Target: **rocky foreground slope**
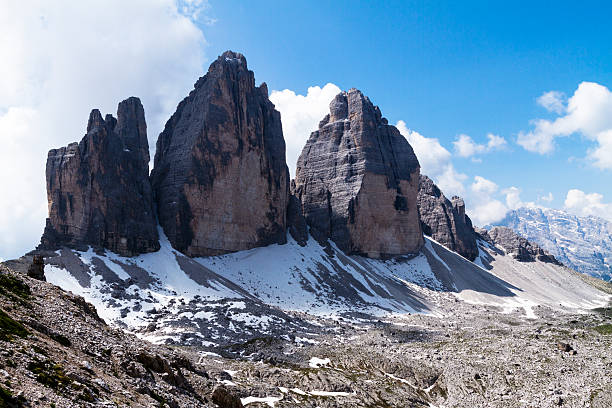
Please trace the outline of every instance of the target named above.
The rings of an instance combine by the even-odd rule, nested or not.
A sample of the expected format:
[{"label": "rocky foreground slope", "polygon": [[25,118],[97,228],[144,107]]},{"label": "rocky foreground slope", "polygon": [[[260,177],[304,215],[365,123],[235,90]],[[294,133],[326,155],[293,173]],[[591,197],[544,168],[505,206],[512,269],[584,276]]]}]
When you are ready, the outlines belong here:
[{"label": "rocky foreground slope", "polygon": [[[559,263],[554,256],[505,227],[475,231],[459,196],[448,200],[432,181],[422,176],[412,147],[360,90],[339,93],[330,104],[330,112],[311,135],[299,160],[295,181],[288,181],[280,116],[269,101],[265,84],[257,87],[242,55],[229,51],[219,57],[180,104],[159,138],[152,177],[144,170],[148,157],[144,111],[136,97],[120,103],[117,120],[92,112],[87,134],[78,145],[50,152],[47,176],[51,216],[39,250],[6,264],[15,271],[3,273],[1,342],[11,363],[4,363],[0,374],[7,378],[1,397],[14,404],[69,406],[358,406],[530,406],[603,404],[609,400],[609,323],[605,308],[611,298],[607,284],[587,279]],[[83,298],[67,295],[52,284]]]},{"label": "rocky foreground slope", "polygon": [[499,225],[507,226],[528,239],[537,243],[566,265],[580,272],[608,281],[612,280],[612,223],[601,218],[592,216],[586,217],[579,217],[562,210],[539,208],[522,208],[509,212]]},{"label": "rocky foreground slope", "polygon": [[[151,407],[294,407],[378,406],[395,407],[609,407],[612,400],[609,378],[612,362],[609,351],[612,346],[612,309],[602,308],[587,312],[572,305],[551,307],[541,302],[562,288],[580,298],[590,286],[581,286],[578,274],[558,275],[554,271],[556,267],[536,261],[521,275],[539,288],[552,277],[565,278],[545,290],[529,292],[533,300],[539,297],[539,305],[524,304],[520,297],[512,301],[509,293],[486,294],[484,288],[469,290],[469,279],[461,283],[459,292],[436,291],[407,283],[406,287],[430,306],[430,313],[393,313],[371,319],[364,315],[329,318],[324,315],[301,313],[292,314],[294,320],[307,322],[309,330],[289,326],[283,335],[259,333],[256,337],[208,347],[174,347],[152,344],[106,324],[98,316],[93,306],[51,284],[0,267],[0,406],[16,407],[39,406],[74,407],[112,406]],[[458,271],[456,262],[470,262],[432,243],[433,252],[425,257],[448,274]],[[225,319],[230,325],[243,323],[248,304],[226,308]],[[504,262],[516,267],[517,261],[494,250],[485,260],[496,269]],[[183,293],[175,301],[177,308],[193,304]],[[505,283],[511,294],[519,281]],[[502,278],[490,276],[489,289]],[[188,319],[186,308],[175,317]],[[217,325],[212,315],[205,325]],[[498,303],[481,304],[489,297]],[[534,283],[533,276],[548,272]],[[28,262],[12,263],[17,268]],[[261,285],[271,291],[273,286]]]}]

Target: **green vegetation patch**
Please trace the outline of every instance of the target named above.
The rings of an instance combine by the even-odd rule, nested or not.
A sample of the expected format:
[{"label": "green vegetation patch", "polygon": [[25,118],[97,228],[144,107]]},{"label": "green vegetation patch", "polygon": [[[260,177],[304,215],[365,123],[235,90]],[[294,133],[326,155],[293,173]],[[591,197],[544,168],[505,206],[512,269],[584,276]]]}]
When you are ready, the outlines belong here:
[{"label": "green vegetation patch", "polygon": [[67,386],[71,384],[72,380],[66,376],[61,365],[57,364],[50,360],[44,361],[34,360],[28,364],[28,368],[32,373],[36,375],[36,380],[46,386],[55,389]]},{"label": "green vegetation patch", "polygon": [[26,402],[25,397],[21,396],[17,398],[13,397],[11,391],[4,388],[0,385],[0,408],[19,408],[24,407]]},{"label": "green vegetation patch", "polygon": [[29,333],[22,324],[14,320],[9,316],[0,308],[0,340],[11,341],[15,336],[25,338]]},{"label": "green vegetation patch", "polygon": [[602,325],[601,325],[594,327],[594,330],[601,334],[607,335],[611,335],[612,333],[612,324],[604,324]]},{"label": "green vegetation patch", "polygon": [[21,299],[28,299],[31,294],[29,286],[22,281],[16,277],[8,274],[0,274],[0,293],[6,296],[11,297],[11,293]]}]

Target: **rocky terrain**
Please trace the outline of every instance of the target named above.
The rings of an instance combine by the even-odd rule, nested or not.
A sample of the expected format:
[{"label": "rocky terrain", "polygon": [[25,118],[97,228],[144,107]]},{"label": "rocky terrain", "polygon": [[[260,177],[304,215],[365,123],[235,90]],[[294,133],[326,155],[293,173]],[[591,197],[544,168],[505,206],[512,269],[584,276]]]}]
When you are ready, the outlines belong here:
[{"label": "rocky terrain", "polygon": [[295,193],[302,203],[303,213],[314,237],[322,241],[330,238],[343,252],[361,254],[371,257],[384,257],[418,252],[423,242],[416,201],[419,179],[419,164],[411,146],[395,127],[388,124],[378,108],[358,90],[352,89],[336,96],[330,104],[330,112],[319,124],[319,129],[311,134],[298,160],[295,181]]},{"label": "rocky terrain", "polygon": [[215,382],[202,368],[197,366],[184,355],[171,349],[158,347],[105,324],[92,305],[85,302],[83,298],[69,294],[50,284],[26,277],[0,265],[0,407],[62,407],[117,406],[147,407],[158,406],[179,407],[212,406],[212,393]]},{"label": "rocky terrain", "polygon": [[47,191],[49,206],[49,216],[41,242],[41,248],[54,249],[66,245],[86,248],[90,246],[109,249],[119,254],[130,255],[158,250],[159,246],[151,189],[148,174],[149,154],[144,110],[139,99],[133,97],[119,103],[116,120],[110,113],[104,120],[97,109],[92,110],[87,127],[87,133],[81,141],[49,152],[46,169]]},{"label": "rocky terrain", "polygon": [[268,99],[265,83],[258,87],[243,55],[229,51],[219,57],[180,104],[159,137],[152,176],[147,175],[148,150],[143,105],[134,97],[119,104],[117,120],[93,110],[83,141],[50,152],[46,169],[50,215],[39,249],[3,264],[0,274],[0,406],[239,407],[247,406],[370,407],[610,407],[611,286],[607,283],[570,270],[542,248],[506,227],[474,229],[459,196],[448,200],[431,179],[420,175],[419,163],[409,143],[370,100],[355,88],[337,95],[301,153],[294,181],[289,181],[280,116]]},{"label": "rocky terrain", "polygon": [[578,217],[565,211],[541,208],[521,208],[510,212],[499,224],[509,227],[526,238],[537,243],[566,265],[580,272],[609,281],[612,280],[612,223],[603,219],[593,216],[585,217]]},{"label": "rocky terrain", "polygon": [[534,309],[535,317],[528,318],[517,310],[509,313],[500,307],[468,304],[450,293],[439,292],[434,302],[445,315],[403,314],[376,319],[308,317],[313,327],[309,340],[279,336],[265,336],[205,351],[198,347],[156,346],[105,324],[97,315],[95,309],[81,298],[64,292],[51,284],[35,280],[0,266],[0,385],[0,406],[15,407],[39,406],[72,407],[104,406],[161,407],[220,407],[261,406],[352,407],[375,406],[400,407],[608,407],[612,402],[612,389],[608,378],[612,365],[609,351],[612,346],[612,308],[600,308],[590,312],[568,313],[542,306]]},{"label": "rocky terrain", "polygon": [[151,180],[154,187],[160,223],[173,246],[189,256],[207,256],[248,249],[269,244],[285,242],[286,214],[289,185],[289,174],[285,159],[285,147],[280,116],[268,98],[268,90],[265,83],[256,88],[253,72],[248,70],[246,59],[242,54],[227,51],[211,64],[207,74],[197,81],[194,89],[179,105],[159,136]]},{"label": "rocky terrain", "polygon": [[533,262],[537,260],[558,265],[563,265],[556,258],[546,251],[541,248],[536,244],[529,241],[509,228],[496,226],[488,230],[479,228],[477,230],[478,234],[487,242],[492,245],[498,245],[502,247],[504,251],[510,254],[516,259],[522,262]]},{"label": "rocky terrain", "polygon": [[459,253],[472,262],[478,255],[477,238],[470,219],[465,212],[465,205],[462,199],[458,197],[454,197],[449,201],[429,177],[421,175],[420,180],[417,201],[423,232],[448,248]]}]

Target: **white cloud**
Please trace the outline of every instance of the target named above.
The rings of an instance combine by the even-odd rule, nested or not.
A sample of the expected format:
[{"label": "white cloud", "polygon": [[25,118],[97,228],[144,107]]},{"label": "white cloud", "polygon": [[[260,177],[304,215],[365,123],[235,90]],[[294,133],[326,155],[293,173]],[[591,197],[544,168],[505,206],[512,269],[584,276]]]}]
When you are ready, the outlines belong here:
[{"label": "white cloud", "polygon": [[486,144],[477,144],[470,136],[463,134],[459,135],[457,139],[453,143],[456,153],[461,157],[465,157],[465,158],[480,154],[486,153],[504,148],[507,144],[506,140],[503,137],[490,133],[487,135],[488,141]]},{"label": "white cloud", "polygon": [[475,192],[480,193],[491,194],[495,193],[498,189],[497,184],[483,177],[479,176],[474,176],[474,182],[470,188]]},{"label": "white cloud", "polygon": [[490,200],[478,202],[471,212],[468,214],[473,221],[474,225],[481,226],[489,225],[502,220],[508,211],[508,208],[500,201],[496,199],[490,199]]},{"label": "white cloud", "polygon": [[547,195],[538,197],[538,201],[539,200],[550,203],[551,202],[554,200],[554,197],[551,191]]},{"label": "white cloud", "polygon": [[468,214],[476,225],[487,225],[501,220],[509,209],[499,200],[495,196],[498,190],[498,185],[492,181],[480,176],[475,176],[474,181],[470,187],[470,194],[467,201],[472,204]]},{"label": "white cloud", "polygon": [[282,126],[287,149],[287,162],[291,176],[294,177],[295,173],[297,160],[303,148],[311,133],[317,129],[319,123],[329,111],[329,105],[331,101],[337,94],[341,92],[340,88],[334,84],[328,83],[322,88],[318,86],[309,87],[306,96],[297,94],[293,91],[288,89],[281,91],[272,91],[270,99],[281,114]]},{"label": "white cloud", "polygon": [[518,133],[517,143],[527,150],[542,154],[551,153],[555,148],[555,138],[568,136],[577,132],[596,143],[594,148],[589,149],[588,156],[594,166],[603,169],[612,169],[612,127],[612,92],[604,86],[593,82],[582,82],[567,103],[567,107],[563,109],[551,108],[558,105],[553,101],[555,97],[546,97],[546,102],[552,110],[566,115],[558,117],[554,120],[539,119],[532,122],[534,127],[531,131]]},{"label": "white cloud", "polygon": [[604,202],[604,196],[598,193],[586,193],[578,189],[572,189],[568,191],[564,204],[565,209],[579,216],[587,216],[592,215],[601,217],[612,221],[612,203],[608,203]]},{"label": "white cloud", "polygon": [[558,114],[562,114],[566,108],[565,103],[566,99],[565,94],[557,91],[550,91],[546,92],[539,97],[536,100],[539,105],[543,107],[547,110]]},{"label": "white cloud", "polygon": [[506,189],[502,190],[502,192],[505,196],[506,204],[508,208],[512,210],[517,209],[523,207],[534,208],[539,206],[535,202],[523,202],[520,197],[521,191],[518,187],[513,186]]},{"label": "white cloud", "polygon": [[[513,186],[503,189],[499,191],[498,185],[492,181],[480,176],[475,176],[474,181],[471,186],[471,193],[468,199],[469,203],[475,203],[468,214],[474,220],[476,225],[482,225],[493,224],[501,220],[506,215],[508,211],[523,207],[534,208],[539,206],[533,202],[523,202],[520,196],[521,192],[520,188]],[[549,192],[549,196],[541,198],[546,201],[552,201],[552,194]],[[506,201],[502,203],[501,199]]]},{"label": "white cloud", "polygon": [[447,196],[458,195],[462,195],[464,192],[463,182],[467,179],[466,175],[456,171],[451,160],[451,153],[439,143],[438,139],[434,138],[428,138],[415,131],[408,129],[405,122],[401,120],[395,124],[401,134],[406,138],[411,145],[419,161],[421,168],[421,174],[425,174],[431,178]]},{"label": "white cloud", "polygon": [[[145,108],[151,151],[163,125],[203,71],[205,39],[192,19],[206,3],[199,0],[177,3],[173,0],[147,0],[92,2],[48,2],[41,0],[28,2],[1,2],[0,7],[0,137],[2,145],[0,152],[0,255],[6,259],[18,256],[36,245],[42,232],[46,215],[45,166],[47,151],[81,139],[85,131],[88,115],[92,108],[99,108],[104,113],[115,113],[118,102],[130,96],[139,96]],[[189,18],[181,12],[183,5],[189,5]]]},{"label": "white cloud", "polygon": [[[588,154],[588,158],[593,161],[593,165],[601,169],[612,169],[612,129],[608,129],[597,134],[596,139],[598,143],[596,147],[589,149]],[[609,113],[612,115],[612,112]]]}]

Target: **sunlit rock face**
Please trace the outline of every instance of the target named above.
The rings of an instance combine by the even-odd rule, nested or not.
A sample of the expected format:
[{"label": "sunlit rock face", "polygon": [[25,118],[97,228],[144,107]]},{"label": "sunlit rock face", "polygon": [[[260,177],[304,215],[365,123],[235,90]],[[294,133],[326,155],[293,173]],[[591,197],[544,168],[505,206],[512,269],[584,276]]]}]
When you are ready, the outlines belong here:
[{"label": "sunlit rock face", "polygon": [[110,114],[103,119],[97,108],[91,112],[87,127],[87,133],[81,141],[49,152],[46,167],[46,175],[49,216],[41,242],[41,248],[55,248],[63,246],[105,248],[123,255],[134,255],[159,249],[158,235],[153,207],[152,192],[148,174],[149,152],[146,123],[143,106],[138,98],[132,97],[121,102],[118,107],[117,120]]},{"label": "sunlit rock face", "polygon": [[207,74],[199,79],[190,93],[179,105],[159,136],[152,175],[152,180],[160,223],[174,248],[192,256],[217,255],[286,241],[286,216],[289,187],[289,180],[280,115],[268,98],[268,91],[265,83],[256,88],[253,72],[248,70],[246,60],[242,54],[227,51],[211,64]]},{"label": "sunlit rock face", "polygon": [[330,239],[343,251],[375,258],[399,255],[417,252],[424,243],[416,204],[420,166],[411,146],[395,127],[388,124],[378,108],[358,90],[352,89],[337,95],[330,104],[330,113],[320,122],[318,130],[312,133],[298,160],[294,192],[301,202],[303,213],[314,237],[320,240]]}]

